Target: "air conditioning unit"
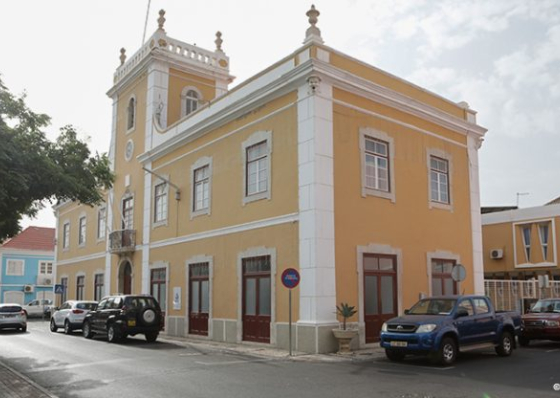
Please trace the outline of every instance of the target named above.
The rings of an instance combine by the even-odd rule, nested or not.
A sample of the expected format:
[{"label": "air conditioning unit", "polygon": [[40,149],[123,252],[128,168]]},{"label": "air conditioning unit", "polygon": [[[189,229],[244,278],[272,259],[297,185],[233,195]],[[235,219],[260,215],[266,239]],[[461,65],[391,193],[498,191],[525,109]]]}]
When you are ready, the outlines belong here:
[{"label": "air conditioning unit", "polygon": [[37,278],[37,285],[52,285],[53,279],[52,275],[38,275]]},{"label": "air conditioning unit", "polygon": [[492,249],[490,252],[490,258],[493,259],[502,259],[503,257],[503,249]]},{"label": "air conditioning unit", "polygon": [[52,279],[50,278],[44,278],[43,282],[45,286],[46,285],[52,285]]},{"label": "air conditioning unit", "polygon": [[24,292],[29,293],[33,292],[34,290],[34,286],[32,285],[24,285]]}]

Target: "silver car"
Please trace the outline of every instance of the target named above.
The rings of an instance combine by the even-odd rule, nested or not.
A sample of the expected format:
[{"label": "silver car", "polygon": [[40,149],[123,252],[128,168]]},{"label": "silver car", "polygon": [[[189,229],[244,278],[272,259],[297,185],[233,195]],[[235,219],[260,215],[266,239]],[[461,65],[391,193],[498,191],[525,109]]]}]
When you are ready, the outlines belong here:
[{"label": "silver car", "polygon": [[63,303],[58,309],[54,308],[50,323],[50,328],[51,332],[56,332],[60,328],[64,328],[64,332],[69,335],[73,330],[82,329],[83,322],[86,315],[89,311],[94,310],[97,306],[97,301],[84,301],[70,300]]},{"label": "silver car", "polygon": [[27,316],[25,311],[21,305],[13,303],[4,303],[0,305],[0,329],[18,329],[23,332],[27,332]]}]

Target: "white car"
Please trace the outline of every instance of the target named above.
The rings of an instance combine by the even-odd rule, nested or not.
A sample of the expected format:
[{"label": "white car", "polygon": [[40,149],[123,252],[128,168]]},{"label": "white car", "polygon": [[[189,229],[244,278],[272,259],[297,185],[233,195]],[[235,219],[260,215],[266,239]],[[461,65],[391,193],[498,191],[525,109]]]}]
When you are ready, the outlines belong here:
[{"label": "white car", "polygon": [[63,303],[58,309],[54,308],[50,323],[50,328],[51,332],[56,332],[60,328],[64,328],[64,332],[68,334],[77,329],[82,329],[83,322],[86,315],[90,311],[95,309],[98,303],[95,301],[84,301],[70,300]]},{"label": "white car", "polygon": [[53,305],[53,301],[50,299],[36,299],[31,301],[27,304],[23,306],[23,310],[27,313],[27,317],[42,317],[44,313],[45,309]]},{"label": "white car", "polygon": [[22,332],[26,332],[27,328],[27,316],[21,305],[13,303],[4,303],[0,305],[0,329],[18,329],[22,331]]}]

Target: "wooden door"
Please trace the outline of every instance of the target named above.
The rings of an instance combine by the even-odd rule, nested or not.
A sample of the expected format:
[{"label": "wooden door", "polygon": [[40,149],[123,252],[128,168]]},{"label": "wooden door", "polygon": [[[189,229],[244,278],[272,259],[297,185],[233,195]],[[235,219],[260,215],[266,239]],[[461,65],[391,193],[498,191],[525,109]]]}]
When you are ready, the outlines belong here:
[{"label": "wooden door", "polygon": [[364,270],[364,312],[366,343],[378,342],[381,329],[384,322],[393,317],[397,316],[398,308],[397,289],[396,256],[367,254],[363,258]]},{"label": "wooden door", "polygon": [[123,274],[123,294],[132,294],[132,276],[131,278],[132,271],[131,266],[129,262],[127,262],[124,267]]},{"label": "wooden door", "polygon": [[261,256],[243,260],[243,340],[267,343],[270,343],[271,302],[271,291],[270,260],[270,256]]},{"label": "wooden door", "polygon": [[192,334],[208,336],[209,300],[210,295],[209,288],[209,268],[208,263],[189,264],[189,333]]}]

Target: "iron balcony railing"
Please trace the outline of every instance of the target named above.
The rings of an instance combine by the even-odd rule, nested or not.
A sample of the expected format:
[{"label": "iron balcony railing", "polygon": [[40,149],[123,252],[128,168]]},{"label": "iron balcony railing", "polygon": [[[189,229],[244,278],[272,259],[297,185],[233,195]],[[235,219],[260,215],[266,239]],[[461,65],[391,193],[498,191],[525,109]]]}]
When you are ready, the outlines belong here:
[{"label": "iron balcony railing", "polygon": [[136,243],[135,244],[135,239],[136,231],[134,230],[126,229],[124,230],[119,230],[111,232],[109,236],[110,243],[110,247],[109,249],[112,254],[118,254],[134,252]]}]

